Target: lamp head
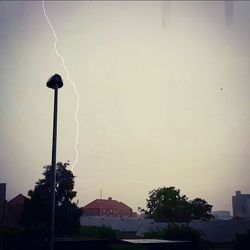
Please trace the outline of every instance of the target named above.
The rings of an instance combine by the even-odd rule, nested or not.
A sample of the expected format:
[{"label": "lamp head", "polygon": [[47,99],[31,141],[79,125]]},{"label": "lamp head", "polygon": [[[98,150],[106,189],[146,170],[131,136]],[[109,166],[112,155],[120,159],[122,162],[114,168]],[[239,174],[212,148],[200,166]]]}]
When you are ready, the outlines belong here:
[{"label": "lamp head", "polygon": [[47,88],[48,87],[53,89],[60,88],[63,86],[63,82],[61,76],[58,74],[53,75],[52,78],[51,76],[47,82],[46,86],[47,84]]}]

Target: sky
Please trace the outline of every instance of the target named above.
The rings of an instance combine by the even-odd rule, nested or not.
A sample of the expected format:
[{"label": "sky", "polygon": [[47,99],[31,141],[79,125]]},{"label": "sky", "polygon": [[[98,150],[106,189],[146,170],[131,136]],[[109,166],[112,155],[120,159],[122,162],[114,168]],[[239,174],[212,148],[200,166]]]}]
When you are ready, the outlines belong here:
[{"label": "sky", "polygon": [[[68,1],[45,2],[45,9],[58,37],[58,50],[63,57],[80,97],[79,122],[79,160],[74,167],[75,187],[80,205],[84,205],[99,197],[101,188],[103,198],[111,197],[127,204],[136,211],[139,206],[144,207],[150,190],[165,186],[174,186],[191,199],[198,197],[204,198],[216,210],[232,210],[231,199],[237,189],[250,194],[249,172],[250,124],[249,100],[250,96],[250,2],[244,1],[233,2],[233,16],[231,6],[225,6],[223,1],[180,1],[172,2],[150,1]],[[55,55],[53,34],[43,14],[41,1],[0,1],[0,117],[0,182],[7,182],[7,200],[20,193],[26,194],[42,176],[43,166],[51,164],[53,91],[46,87],[46,81],[55,73],[61,74],[65,85],[59,91],[58,138],[57,161],[74,163],[75,159],[76,125],[74,115],[76,108],[76,95],[59,58]]]}]

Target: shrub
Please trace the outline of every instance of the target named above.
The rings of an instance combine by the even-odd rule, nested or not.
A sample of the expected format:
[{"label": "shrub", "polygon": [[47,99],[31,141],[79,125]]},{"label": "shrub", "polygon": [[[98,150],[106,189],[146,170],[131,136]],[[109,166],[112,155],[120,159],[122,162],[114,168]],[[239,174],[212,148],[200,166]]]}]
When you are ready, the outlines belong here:
[{"label": "shrub", "polygon": [[116,240],[118,237],[118,232],[108,227],[102,226],[104,227],[83,227],[79,230],[78,235],[78,237],[86,239],[103,239]]},{"label": "shrub", "polygon": [[167,228],[162,229],[161,231],[157,231],[149,232],[144,234],[144,237],[149,238],[156,238],[168,240],[170,240],[191,241],[193,246],[193,249],[201,249],[202,240],[200,231],[194,229],[187,226],[180,226],[176,224],[169,224]]}]

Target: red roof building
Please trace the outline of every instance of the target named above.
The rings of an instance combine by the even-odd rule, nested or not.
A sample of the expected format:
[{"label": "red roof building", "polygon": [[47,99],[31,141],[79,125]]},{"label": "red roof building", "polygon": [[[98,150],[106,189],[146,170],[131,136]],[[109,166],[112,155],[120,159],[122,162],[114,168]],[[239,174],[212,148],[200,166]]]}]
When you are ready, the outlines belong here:
[{"label": "red roof building", "polygon": [[86,205],[87,206],[82,207],[84,217],[85,216],[102,216],[121,217],[132,217],[133,213],[131,208],[122,202],[121,202],[114,200],[110,197],[107,199],[97,199]]},{"label": "red roof building", "polygon": [[12,226],[11,227],[15,226],[19,226],[22,212],[23,212],[24,206],[25,203],[28,198],[21,194],[19,194],[7,203],[7,214],[8,226]]}]

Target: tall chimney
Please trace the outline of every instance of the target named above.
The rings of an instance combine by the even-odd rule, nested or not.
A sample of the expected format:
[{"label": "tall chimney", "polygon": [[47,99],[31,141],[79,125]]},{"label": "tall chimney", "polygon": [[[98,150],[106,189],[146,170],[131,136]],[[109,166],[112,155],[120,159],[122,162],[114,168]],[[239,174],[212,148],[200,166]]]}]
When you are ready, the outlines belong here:
[{"label": "tall chimney", "polygon": [[236,196],[237,196],[241,195],[241,191],[236,191]]}]

